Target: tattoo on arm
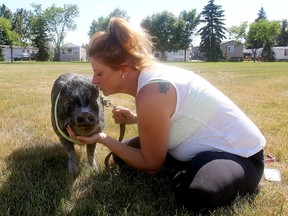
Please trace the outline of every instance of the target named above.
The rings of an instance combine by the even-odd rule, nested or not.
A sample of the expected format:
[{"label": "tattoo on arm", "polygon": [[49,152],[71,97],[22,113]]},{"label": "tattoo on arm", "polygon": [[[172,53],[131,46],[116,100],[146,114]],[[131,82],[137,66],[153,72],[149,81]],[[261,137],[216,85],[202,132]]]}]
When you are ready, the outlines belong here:
[{"label": "tattoo on arm", "polygon": [[163,94],[166,94],[168,92],[169,88],[169,83],[167,82],[160,82],[158,83],[159,85],[159,92]]}]

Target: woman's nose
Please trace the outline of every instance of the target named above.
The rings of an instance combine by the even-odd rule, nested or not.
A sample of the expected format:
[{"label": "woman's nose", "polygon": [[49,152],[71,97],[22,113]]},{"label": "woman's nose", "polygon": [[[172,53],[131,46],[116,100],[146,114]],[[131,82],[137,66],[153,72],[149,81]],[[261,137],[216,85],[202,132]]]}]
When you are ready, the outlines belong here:
[{"label": "woman's nose", "polygon": [[93,84],[98,84],[99,83],[99,79],[97,75],[96,77],[94,74],[92,81]]}]

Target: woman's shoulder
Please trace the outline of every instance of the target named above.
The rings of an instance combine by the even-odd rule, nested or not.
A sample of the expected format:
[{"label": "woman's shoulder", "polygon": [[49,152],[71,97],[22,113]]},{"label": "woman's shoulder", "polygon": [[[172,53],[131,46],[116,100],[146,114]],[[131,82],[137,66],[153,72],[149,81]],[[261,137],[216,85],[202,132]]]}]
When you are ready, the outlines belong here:
[{"label": "woman's shoulder", "polygon": [[151,115],[149,114],[158,115],[160,114],[170,118],[170,116],[174,113],[176,106],[176,90],[172,84],[165,82],[155,82],[144,86],[145,87],[141,88],[136,97],[135,102],[136,100],[137,114],[141,109],[141,113],[146,113],[146,115]]}]

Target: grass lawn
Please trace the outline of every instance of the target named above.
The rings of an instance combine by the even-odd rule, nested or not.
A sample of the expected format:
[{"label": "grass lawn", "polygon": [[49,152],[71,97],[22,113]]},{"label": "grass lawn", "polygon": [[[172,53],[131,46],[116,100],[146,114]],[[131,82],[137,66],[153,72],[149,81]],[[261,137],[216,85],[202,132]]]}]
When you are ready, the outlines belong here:
[{"label": "grass lawn", "polygon": [[[81,172],[79,176],[75,179],[68,174],[67,161],[67,156],[52,129],[50,118],[50,93],[54,80],[61,74],[67,72],[73,72],[92,75],[92,71],[89,63],[51,63],[15,62],[14,64],[8,63],[0,63],[0,203],[0,215],[150,215],[189,215],[185,209],[177,207],[170,191],[170,185],[167,179],[148,176],[139,172],[125,172],[115,169],[109,169],[104,166],[104,158],[109,151],[99,144],[97,148],[97,154],[98,170],[93,170],[87,165],[85,147],[77,146],[78,159]],[[259,188],[259,192],[253,195],[237,198],[231,207],[217,209],[210,214],[213,215],[288,215],[288,98],[288,63],[262,63],[243,62],[239,63],[170,63],[196,72],[208,80],[230,98],[253,120],[263,133],[267,140],[265,154],[271,154],[276,158],[276,162],[267,163],[266,167],[281,170],[282,182],[272,182],[262,179]],[[133,98],[122,94],[109,96],[113,104],[134,108]],[[106,108],[106,133],[117,138],[119,129],[112,119],[110,109]],[[135,126],[126,126],[126,137],[135,135],[137,131]]]}]

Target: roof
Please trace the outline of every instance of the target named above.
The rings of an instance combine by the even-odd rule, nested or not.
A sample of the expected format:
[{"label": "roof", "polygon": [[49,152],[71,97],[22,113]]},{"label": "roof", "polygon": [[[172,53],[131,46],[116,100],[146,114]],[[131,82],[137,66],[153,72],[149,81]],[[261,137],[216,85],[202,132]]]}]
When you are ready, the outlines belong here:
[{"label": "roof", "polygon": [[69,48],[81,47],[81,46],[71,43],[67,43],[69,44],[66,44],[62,47]]},{"label": "roof", "polygon": [[[28,46],[26,47],[22,46],[24,47],[18,46],[13,46],[13,49],[19,48],[20,49],[39,49],[36,47]],[[10,46],[8,45],[0,45],[0,47],[5,48],[10,48]]]},{"label": "roof", "polygon": [[226,44],[232,42],[234,42],[238,44],[243,44],[241,42],[234,40],[229,40],[227,41],[223,41],[220,43],[221,45]]},{"label": "roof", "polygon": [[[228,41],[223,41],[219,44],[222,45],[223,45],[227,43],[234,42],[238,44],[242,44],[243,43],[236,41],[238,40],[226,40]],[[197,48],[201,45],[196,45],[192,47]]]},{"label": "roof", "polygon": [[288,49],[288,46],[280,46],[278,47],[272,47],[275,49]]}]

